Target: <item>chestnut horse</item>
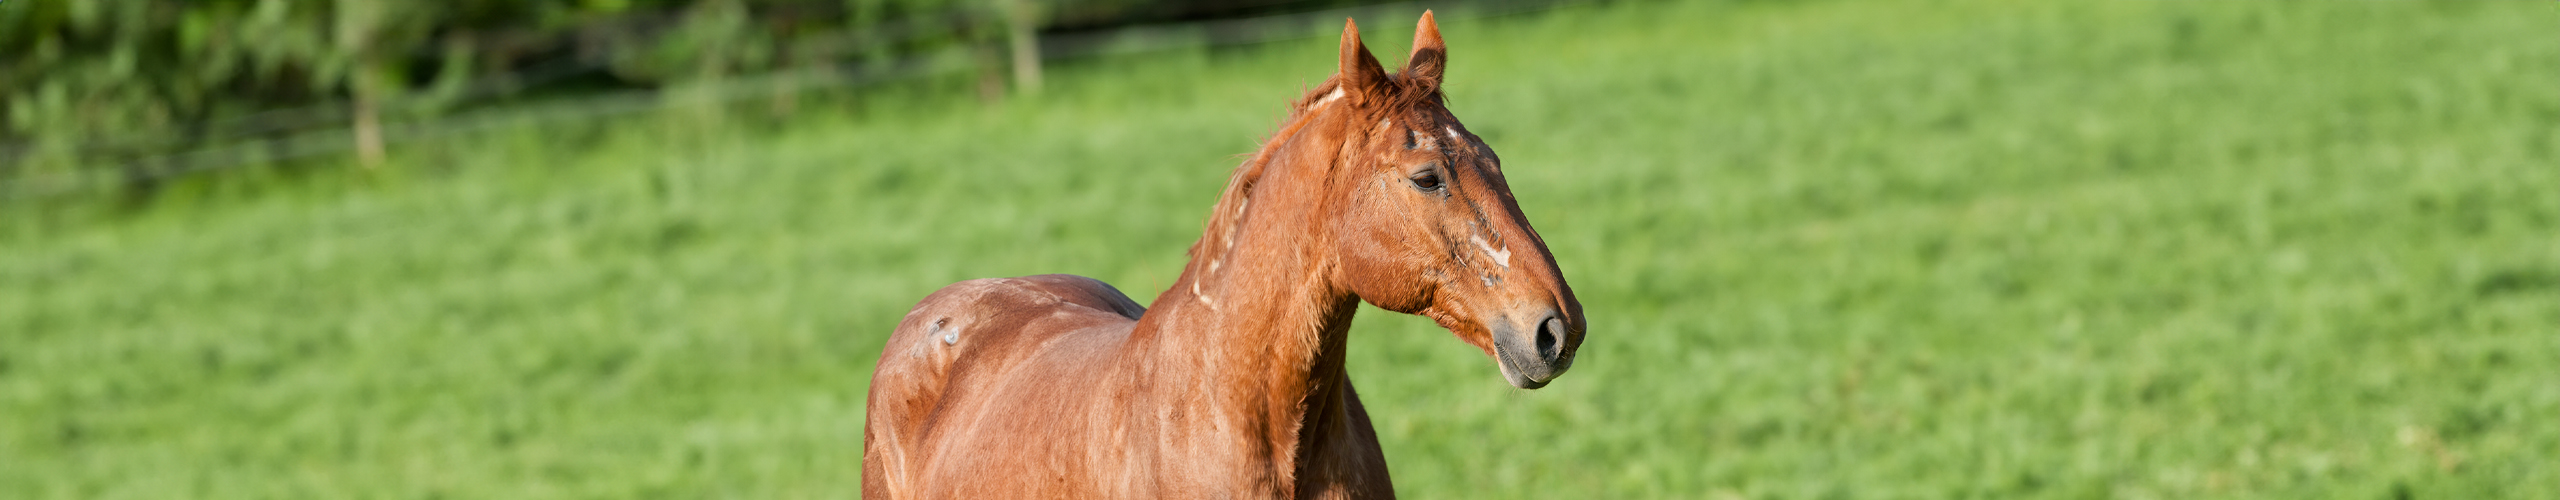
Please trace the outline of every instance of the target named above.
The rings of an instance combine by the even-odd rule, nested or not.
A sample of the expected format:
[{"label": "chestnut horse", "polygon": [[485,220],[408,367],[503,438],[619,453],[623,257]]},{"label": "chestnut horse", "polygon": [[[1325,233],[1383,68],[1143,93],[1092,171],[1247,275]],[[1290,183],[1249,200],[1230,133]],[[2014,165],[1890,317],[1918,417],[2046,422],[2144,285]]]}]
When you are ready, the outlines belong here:
[{"label": "chestnut horse", "polygon": [[1504,380],[1519,388],[1541,388],[1569,367],[1586,328],[1583,313],[1544,244],[1512,198],[1495,154],[1446,110],[1440,90],[1446,52],[1431,15],[1423,14],[1409,61],[1399,74],[1388,75],[1346,22],[1337,73],[1299,100],[1272,139],[1234,171],[1179,279],[1147,309],[1098,280],[1068,275],[972,280],[945,287],[922,300],[896,328],[879,361],[869,394],[863,473],[863,495],[872,498],[1390,498],[1393,494],[1381,448],[1344,368],[1347,333],[1359,300],[1399,313],[1425,315],[1493,358]]}]

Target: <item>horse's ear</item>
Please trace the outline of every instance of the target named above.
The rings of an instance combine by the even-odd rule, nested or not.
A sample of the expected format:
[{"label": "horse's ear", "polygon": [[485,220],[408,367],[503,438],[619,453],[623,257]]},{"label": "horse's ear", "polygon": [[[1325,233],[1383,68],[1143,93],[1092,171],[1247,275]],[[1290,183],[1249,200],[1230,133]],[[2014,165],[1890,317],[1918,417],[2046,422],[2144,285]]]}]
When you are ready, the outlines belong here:
[{"label": "horse's ear", "polygon": [[1418,22],[1412,49],[1405,68],[1400,74],[1400,82],[1417,95],[1426,95],[1439,91],[1446,60],[1446,49],[1431,12],[1426,11]]},{"label": "horse's ear", "polygon": [[1362,44],[1355,23],[1347,18],[1341,41],[1338,73],[1340,80],[1340,89],[1358,102],[1367,102],[1373,99],[1369,96],[1381,96],[1386,77],[1381,65]]}]

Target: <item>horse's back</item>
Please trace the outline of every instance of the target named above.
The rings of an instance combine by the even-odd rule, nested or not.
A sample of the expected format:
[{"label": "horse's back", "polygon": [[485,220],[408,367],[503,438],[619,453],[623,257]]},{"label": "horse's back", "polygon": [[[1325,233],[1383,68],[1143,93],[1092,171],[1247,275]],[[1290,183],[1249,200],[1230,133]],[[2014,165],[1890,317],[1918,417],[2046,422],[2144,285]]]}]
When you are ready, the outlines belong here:
[{"label": "horse's back", "polygon": [[864,463],[865,498],[912,498],[930,460],[932,435],[960,423],[939,420],[976,417],[955,415],[952,406],[972,399],[972,392],[1002,390],[1010,380],[1056,369],[1025,368],[1043,363],[1056,364],[1060,359],[1093,360],[1119,345],[1145,309],[1104,282],[1074,275],[1043,275],[969,280],[944,287],[923,299],[895,329],[876,367],[869,395]]}]

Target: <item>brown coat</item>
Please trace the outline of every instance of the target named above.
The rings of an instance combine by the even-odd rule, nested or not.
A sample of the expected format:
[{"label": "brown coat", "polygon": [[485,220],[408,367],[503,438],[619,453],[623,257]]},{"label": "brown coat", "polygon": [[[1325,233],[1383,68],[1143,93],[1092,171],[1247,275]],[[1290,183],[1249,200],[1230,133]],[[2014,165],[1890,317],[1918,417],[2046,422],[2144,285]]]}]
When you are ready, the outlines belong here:
[{"label": "brown coat", "polygon": [[1180,278],[1146,310],[1104,282],[1066,275],[970,280],[927,296],[896,328],[873,375],[865,437],[864,496],[878,498],[1389,498],[1394,494],[1377,438],[1343,367],[1347,332],[1358,301],[1430,318],[1494,357],[1504,380],[1522,388],[1540,388],[1569,367],[1586,323],[1545,245],[1511,197],[1498,158],[1447,111],[1438,91],[1446,52],[1428,12],[1420,21],[1413,54],[1402,72],[1388,76],[1346,24],[1338,73],[1298,101],[1274,139],[1234,172]]}]

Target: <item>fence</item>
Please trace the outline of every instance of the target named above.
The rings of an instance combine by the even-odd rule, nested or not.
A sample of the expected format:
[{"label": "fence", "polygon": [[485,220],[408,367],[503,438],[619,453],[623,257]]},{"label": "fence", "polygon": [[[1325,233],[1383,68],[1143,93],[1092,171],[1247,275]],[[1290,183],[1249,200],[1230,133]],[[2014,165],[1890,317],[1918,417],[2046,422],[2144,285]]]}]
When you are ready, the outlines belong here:
[{"label": "fence", "polygon": [[[696,88],[617,91],[381,124],[381,144],[414,143],[494,130],[593,120],[660,109],[675,101],[669,92],[687,92],[682,103],[716,104],[824,89],[856,87],[975,70],[973,65],[950,63],[968,58],[945,53],[911,57],[889,64],[835,64],[723,79],[719,84]],[[168,153],[98,157],[115,164],[115,168],[90,168],[10,179],[0,187],[0,199],[38,198],[78,193],[234,168],[308,158],[351,154],[360,146],[349,126],[351,107],[342,102],[301,108],[272,110],[208,126],[206,136],[220,138],[209,145]],[[1038,60],[1050,62],[1204,46],[1231,46],[1332,35],[1343,18],[1409,19],[1428,7],[1444,20],[1508,15],[1554,8],[1575,0],[1487,0],[1466,2],[1402,2],[1243,18],[1130,26],[1094,31],[1043,34],[1037,41]],[[477,97],[504,95],[507,90],[596,69],[602,58],[588,57],[551,63],[473,83],[467,94]],[[110,138],[79,146],[96,151],[137,150],[163,138]],[[0,150],[0,158],[10,158],[10,151]]]}]

